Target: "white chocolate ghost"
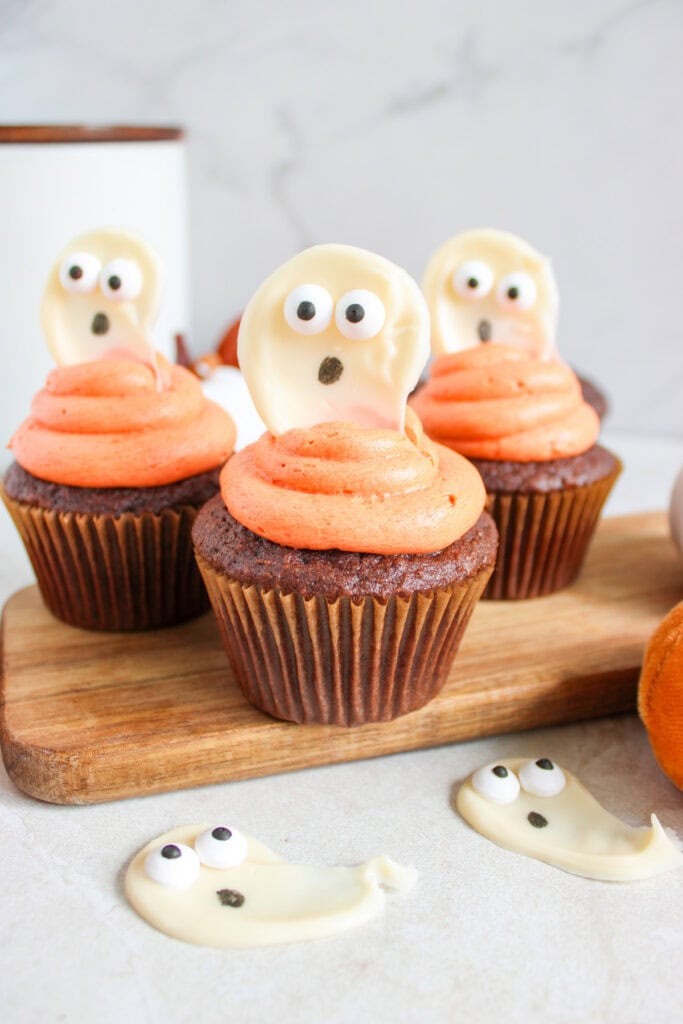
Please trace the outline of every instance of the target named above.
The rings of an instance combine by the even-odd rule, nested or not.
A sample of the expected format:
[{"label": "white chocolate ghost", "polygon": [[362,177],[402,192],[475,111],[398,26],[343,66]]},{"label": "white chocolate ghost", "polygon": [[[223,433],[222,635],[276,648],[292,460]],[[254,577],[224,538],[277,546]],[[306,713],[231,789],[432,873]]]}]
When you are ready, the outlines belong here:
[{"label": "white chocolate ghost", "polygon": [[500,846],[526,855],[584,877],[608,881],[628,881],[647,878],[683,864],[683,854],[665,833],[655,815],[651,815],[651,827],[644,829],[630,827],[606,811],[573,775],[546,758],[532,760],[505,758],[477,770],[460,788],[455,802],[459,813],[476,830]]},{"label": "white chocolate ghost", "polygon": [[683,555],[683,469],[681,469],[674,484],[671,496],[670,507],[670,525],[672,538],[680,554]]},{"label": "white chocolate ghost", "polygon": [[259,415],[273,434],[330,421],[351,421],[363,426],[403,430],[407,397],[414,387],[429,356],[429,315],[418,285],[405,271],[376,254],[349,246],[329,244],[306,249],[275,271],[260,287],[246,307],[240,326],[238,344],[239,363]]},{"label": "white chocolate ghost", "polygon": [[170,936],[199,945],[219,947],[254,947],[324,938],[359,926],[382,912],[385,902],[383,887],[407,893],[418,879],[415,870],[402,867],[383,855],[357,867],[314,867],[287,863],[256,840],[226,826],[193,825],[175,828],[147,844],[134,858],[126,873],[125,890],[130,904],[151,925]]},{"label": "white chocolate ghost", "polygon": [[134,235],[115,229],[100,229],[78,236],[63,250],[50,272],[41,303],[41,324],[51,353],[59,366],[96,360],[111,355],[125,355],[156,366],[156,359],[150,331],[158,312],[161,294],[161,269],[159,259],[149,246]]},{"label": "white chocolate ghost", "polygon": [[433,255],[424,274],[423,287],[431,318],[431,347],[434,354],[441,355],[473,347],[483,342],[498,342],[518,346],[536,357],[551,359],[556,356],[555,344],[559,299],[556,281],[548,260],[523,240],[511,234],[491,229],[466,231],[449,240]]}]

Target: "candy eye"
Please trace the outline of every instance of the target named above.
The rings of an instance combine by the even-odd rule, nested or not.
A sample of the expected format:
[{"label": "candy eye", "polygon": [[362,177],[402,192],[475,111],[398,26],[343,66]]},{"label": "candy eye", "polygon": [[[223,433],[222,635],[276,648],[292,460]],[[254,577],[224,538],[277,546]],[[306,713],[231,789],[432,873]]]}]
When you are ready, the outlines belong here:
[{"label": "candy eye", "polygon": [[463,299],[475,300],[486,296],[490,291],[493,284],[494,276],[492,270],[485,262],[478,260],[469,260],[460,265],[453,274],[453,284],[456,291]]},{"label": "candy eye", "polygon": [[123,301],[135,299],[141,292],[143,283],[142,272],[137,263],[132,260],[120,258],[112,261],[103,268],[100,275],[100,286],[105,296],[114,301]]},{"label": "candy eye", "polygon": [[158,847],[150,851],[145,858],[144,867],[146,874],[154,881],[160,884],[174,888],[186,888],[193,884],[200,874],[200,860],[196,853],[191,847],[179,842]]},{"label": "candy eye", "polygon": [[480,795],[493,802],[502,805],[514,802],[520,791],[520,785],[515,773],[501,764],[494,763],[483,767],[474,772],[471,782],[473,787]]},{"label": "candy eye", "polygon": [[59,269],[59,279],[62,286],[67,292],[83,294],[91,292],[96,288],[101,265],[98,259],[90,253],[84,252],[75,252],[66,258],[62,263]]},{"label": "candy eye", "polygon": [[336,305],[335,318],[338,329],[346,337],[352,340],[367,340],[376,336],[383,327],[385,319],[385,308],[380,299],[372,292],[362,289],[355,289],[345,294]]},{"label": "candy eye", "polygon": [[195,850],[204,865],[215,868],[226,868],[236,866],[245,860],[247,853],[247,841],[244,835],[236,829],[218,825],[203,832],[195,839]]},{"label": "candy eye", "polygon": [[326,290],[318,285],[309,284],[300,286],[292,291],[285,300],[284,309],[285,319],[291,328],[301,334],[312,335],[322,332],[330,323],[332,317],[333,305],[332,298]]},{"label": "candy eye", "polygon": [[527,310],[534,305],[537,295],[537,289],[534,280],[527,274],[523,272],[509,274],[500,280],[497,289],[497,296],[499,304],[504,308],[511,310]]},{"label": "candy eye", "polygon": [[544,757],[534,761],[530,760],[525,762],[519,769],[519,780],[523,789],[531,795],[542,797],[552,797],[557,795],[564,789],[566,782],[565,776],[561,768],[549,759]]}]

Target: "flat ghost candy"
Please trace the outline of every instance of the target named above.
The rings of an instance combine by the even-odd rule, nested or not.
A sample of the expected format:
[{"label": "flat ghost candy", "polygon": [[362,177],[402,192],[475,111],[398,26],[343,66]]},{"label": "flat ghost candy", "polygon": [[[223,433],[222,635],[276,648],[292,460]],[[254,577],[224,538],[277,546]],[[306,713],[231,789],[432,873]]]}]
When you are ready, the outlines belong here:
[{"label": "flat ghost candy", "polygon": [[58,365],[70,365],[124,353],[156,366],[154,349],[149,333],[158,313],[161,293],[161,271],[159,259],[151,248],[137,236],[115,229],[101,229],[79,236],[66,246],[51,269],[42,298],[41,323],[51,353]]},{"label": "flat ghost candy", "polygon": [[429,355],[429,315],[418,285],[405,271],[379,256],[350,246],[328,244],[306,249],[278,269],[263,283],[247,305],[240,324],[238,343],[239,364],[259,415],[273,434],[281,434],[292,428],[308,428],[323,422],[341,421],[403,431],[407,396],[416,384]]},{"label": "flat ghost candy", "polygon": [[462,817],[476,830],[500,846],[535,858],[575,874],[594,879],[610,881],[628,881],[646,878],[683,864],[683,854],[665,833],[654,814],[651,818],[651,827],[646,829],[632,828],[607,812],[572,774],[545,758],[534,760],[505,758],[480,769],[464,782],[457,795],[456,806]]},{"label": "flat ghost candy", "polygon": [[287,863],[256,840],[225,826],[191,825],[173,829],[146,845],[132,860],[125,877],[125,891],[130,904],[151,925],[170,936],[199,945],[219,947],[251,947],[324,938],[359,926],[382,912],[385,902],[383,887],[402,892],[410,891],[418,874],[382,856],[356,867],[314,867]]},{"label": "flat ghost candy", "polygon": [[556,282],[549,261],[522,239],[511,234],[490,229],[466,231],[447,241],[432,257],[423,277],[423,290],[430,312],[432,327],[431,346],[434,354],[441,355],[473,347],[483,342],[499,342],[515,345],[540,358],[553,358],[556,354],[555,345],[559,300]]}]

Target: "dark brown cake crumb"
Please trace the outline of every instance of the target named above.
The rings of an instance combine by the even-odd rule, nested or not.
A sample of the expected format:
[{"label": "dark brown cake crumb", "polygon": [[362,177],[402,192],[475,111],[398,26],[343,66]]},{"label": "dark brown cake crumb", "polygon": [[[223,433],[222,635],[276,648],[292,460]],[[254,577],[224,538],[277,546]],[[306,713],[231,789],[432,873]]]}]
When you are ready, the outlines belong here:
[{"label": "dark brown cake crumb", "polygon": [[557,490],[588,485],[613,473],[619,464],[617,458],[606,449],[597,444],[581,455],[545,461],[522,462],[475,459],[470,460],[479,471],[489,493],[546,493]]},{"label": "dark brown cake crumb", "polygon": [[219,494],[199,512],[193,528],[193,539],[196,551],[217,571],[246,584],[255,583],[265,590],[276,589],[286,593],[295,592],[307,597],[318,595],[332,597],[342,595],[355,599],[370,596],[384,600],[396,594],[427,593],[462,582],[494,562],[498,543],[497,530],[490,516],[483,512],[477,522],[464,536],[442,551],[426,554],[385,555],[328,550],[323,551],[289,548],[260,537],[237,522],[228,512]]},{"label": "dark brown cake crumb", "polygon": [[609,410],[609,405],[607,397],[601,389],[592,381],[579,375],[578,379],[581,386],[583,400],[593,408],[601,420],[605,418]]},{"label": "dark brown cake crumb", "polygon": [[157,514],[170,507],[200,506],[218,492],[220,467],[167,485],[142,488],[92,488],[61,485],[42,480],[27,472],[15,462],[9,468],[4,478],[4,486],[8,496],[19,502],[62,513],[106,514],[116,516],[126,513],[141,514],[146,512]]}]

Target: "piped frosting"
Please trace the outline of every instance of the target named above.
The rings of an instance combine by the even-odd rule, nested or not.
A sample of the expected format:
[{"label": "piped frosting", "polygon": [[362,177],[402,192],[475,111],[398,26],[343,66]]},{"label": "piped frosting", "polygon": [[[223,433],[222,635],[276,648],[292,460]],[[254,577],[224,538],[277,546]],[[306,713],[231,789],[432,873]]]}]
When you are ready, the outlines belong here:
[{"label": "piped frosting", "polygon": [[169,484],[222,465],[234,449],[235,429],[229,414],[204,397],[199,380],[181,367],[169,364],[159,355],[165,386],[159,391],[157,374],[150,365],[128,359],[107,359],[56,368],[49,374],[45,388],[34,397],[29,418],[21,424],[9,444],[18,463],[36,477],[59,484],[86,487],[145,487]]},{"label": "piped frosting", "polygon": [[440,551],[464,534],[478,520],[485,503],[485,490],[478,472],[463,457],[428,440],[418,419],[408,411],[405,434],[385,429],[371,429],[347,422],[325,423],[306,429],[293,429],[281,435],[264,434],[259,441],[233,456],[221,474],[221,492],[230,514],[253,532],[283,546],[321,550],[333,549],[388,554]]},{"label": "piped frosting", "polygon": [[599,420],[596,413],[583,399],[578,379],[570,368],[558,360],[548,361],[534,358],[514,346],[489,344],[436,358],[431,369],[431,379],[410,401],[430,437],[471,458],[528,462],[568,457],[584,453],[596,442],[599,432]]}]

